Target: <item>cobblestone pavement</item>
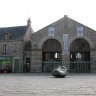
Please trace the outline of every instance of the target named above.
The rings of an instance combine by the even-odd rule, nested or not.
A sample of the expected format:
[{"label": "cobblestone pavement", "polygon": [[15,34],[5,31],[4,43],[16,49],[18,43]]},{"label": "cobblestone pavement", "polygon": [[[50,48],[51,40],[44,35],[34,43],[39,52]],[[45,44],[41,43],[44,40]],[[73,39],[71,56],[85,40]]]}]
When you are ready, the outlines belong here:
[{"label": "cobblestone pavement", "polygon": [[88,73],[84,74],[70,74],[64,78],[54,78],[51,74],[45,73],[31,73],[27,74],[23,73],[18,74],[12,73],[10,74],[0,74],[0,96],[96,96],[96,73],[92,74],[93,73],[87,74]]}]

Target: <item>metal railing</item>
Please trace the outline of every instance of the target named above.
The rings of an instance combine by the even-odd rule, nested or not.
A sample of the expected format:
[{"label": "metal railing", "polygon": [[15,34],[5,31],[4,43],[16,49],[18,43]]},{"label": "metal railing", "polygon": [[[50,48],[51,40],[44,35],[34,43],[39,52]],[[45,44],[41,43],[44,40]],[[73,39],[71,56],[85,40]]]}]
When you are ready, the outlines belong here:
[{"label": "metal railing", "polygon": [[54,67],[55,69],[58,65],[62,65],[62,61],[43,61],[42,64],[42,71],[45,72],[49,72],[53,70]]},{"label": "metal railing", "polygon": [[69,69],[70,72],[81,72],[79,73],[84,72],[90,72],[90,61],[63,61],[65,62],[59,61],[43,61],[42,64],[42,71],[45,72],[51,72],[55,67],[56,69],[58,65],[64,65],[64,66],[68,64],[70,68]]},{"label": "metal railing", "polygon": [[70,61],[70,72],[90,72],[90,61]]}]

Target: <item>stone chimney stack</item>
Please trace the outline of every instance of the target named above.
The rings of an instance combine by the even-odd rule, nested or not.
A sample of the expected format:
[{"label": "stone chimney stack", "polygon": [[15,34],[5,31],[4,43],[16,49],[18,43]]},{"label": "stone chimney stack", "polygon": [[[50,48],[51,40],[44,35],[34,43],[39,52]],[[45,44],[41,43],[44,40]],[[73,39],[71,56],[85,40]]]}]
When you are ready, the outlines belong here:
[{"label": "stone chimney stack", "polygon": [[27,26],[31,26],[31,19],[29,17],[27,21]]},{"label": "stone chimney stack", "polygon": [[68,16],[66,15],[64,15],[64,28],[67,29],[68,27]]},{"label": "stone chimney stack", "polygon": [[68,15],[64,15],[64,17],[68,17]]}]

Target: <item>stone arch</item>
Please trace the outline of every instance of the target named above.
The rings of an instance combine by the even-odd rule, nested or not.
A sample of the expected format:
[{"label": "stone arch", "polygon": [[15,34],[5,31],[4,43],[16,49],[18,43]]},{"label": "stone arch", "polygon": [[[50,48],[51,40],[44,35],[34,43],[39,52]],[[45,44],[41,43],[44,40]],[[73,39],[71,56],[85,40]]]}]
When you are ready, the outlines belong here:
[{"label": "stone arch", "polygon": [[42,47],[46,41],[50,39],[54,39],[57,40],[58,44],[59,42],[62,48],[62,46],[61,42],[58,38],[48,37],[44,37],[39,43],[38,48],[41,49],[42,49]]},{"label": "stone arch", "polygon": [[58,40],[54,39],[49,39],[47,40],[43,43],[42,50],[47,51],[62,51],[62,49],[61,45]]},{"label": "stone arch", "polygon": [[86,40],[89,44],[90,45],[90,49],[93,48],[93,44],[91,40],[89,38],[85,37],[81,37],[77,38],[78,37],[74,38],[71,38],[70,42],[70,46],[74,40],[78,39],[82,39]]},{"label": "stone arch", "polygon": [[23,59],[24,57],[23,70],[25,72],[30,72],[31,60],[31,55],[32,45],[31,41],[26,41],[24,44],[24,52]]},{"label": "stone arch", "polygon": [[48,71],[46,72],[51,71],[52,71],[53,68],[57,66],[59,65],[57,64],[61,64],[62,60],[62,49],[61,45],[58,40],[54,39],[49,39],[45,41],[42,46],[42,63],[43,61],[42,66],[42,71]]},{"label": "stone arch", "polygon": [[77,72],[89,72],[90,70],[90,45],[87,40],[86,40],[82,38],[78,38],[74,40],[73,40],[70,45],[70,71]]},{"label": "stone arch", "polygon": [[87,40],[80,38],[79,38],[75,39],[75,40],[71,42],[70,47],[70,51],[74,51],[77,52],[75,51],[79,52],[77,51],[81,52],[79,51],[83,52],[81,51],[85,52],[90,51],[90,46],[88,42],[89,41],[85,41]]}]

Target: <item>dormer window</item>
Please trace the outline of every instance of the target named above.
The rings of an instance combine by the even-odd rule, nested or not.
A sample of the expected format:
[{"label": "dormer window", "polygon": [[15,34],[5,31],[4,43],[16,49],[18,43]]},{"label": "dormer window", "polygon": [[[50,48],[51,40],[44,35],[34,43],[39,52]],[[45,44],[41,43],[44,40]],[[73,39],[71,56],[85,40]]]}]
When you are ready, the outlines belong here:
[{"label": "dormer window", "polygon": [[9,38],[9,34],[10,36],[9,32],[8,32],[4,34],[4,40],[8,40]]},{"label": "dormer window", "polygon": [[8,34],[5,34],[5,38],[3,39],[8,40],[9,39],[8,36],[9,38]]}]

